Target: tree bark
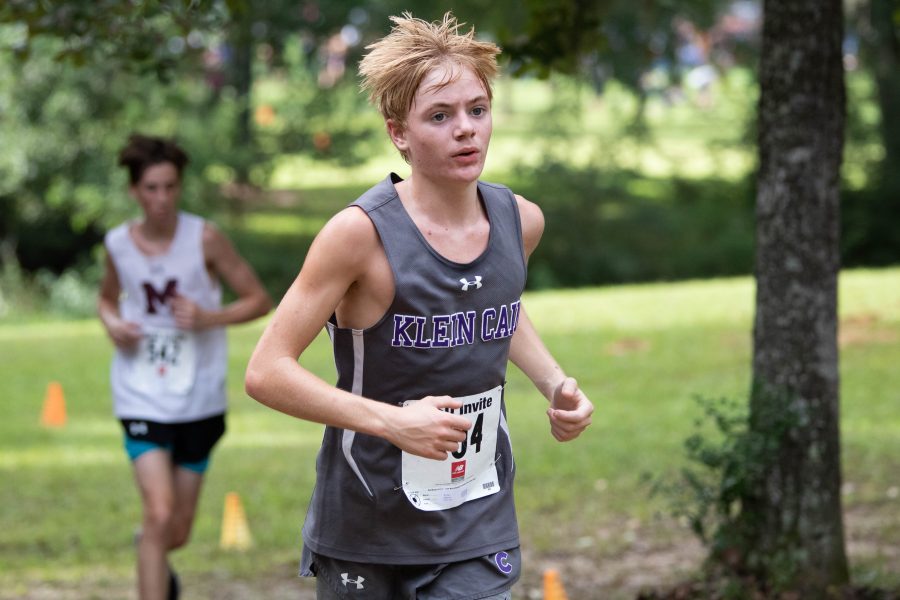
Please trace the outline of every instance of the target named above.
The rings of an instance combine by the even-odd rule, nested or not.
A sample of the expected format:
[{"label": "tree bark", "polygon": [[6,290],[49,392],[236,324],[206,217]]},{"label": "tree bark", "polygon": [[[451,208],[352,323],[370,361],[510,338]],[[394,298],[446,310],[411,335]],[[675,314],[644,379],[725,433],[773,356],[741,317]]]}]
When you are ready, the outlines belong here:
[{"label": "tree bark", "polygon": [[759,162],[757,201],[756,298],[753,369],[754,384],[750,404],[750,431],[772,443],[769,461],[743,500],[741,516],[747,535],[745,553],[754,571],[770,584],[807,591],[806,597],[820,597],[828,586],[845,584],[849,579],[842,522],[839,421],[839,383],[837,333],[837,283],[839,267],[839,175],[842,158],[845,105],[842,57],[843,18],[841,0],[765,0],[761,61],[759,69],[761,94],[758,108]]}]

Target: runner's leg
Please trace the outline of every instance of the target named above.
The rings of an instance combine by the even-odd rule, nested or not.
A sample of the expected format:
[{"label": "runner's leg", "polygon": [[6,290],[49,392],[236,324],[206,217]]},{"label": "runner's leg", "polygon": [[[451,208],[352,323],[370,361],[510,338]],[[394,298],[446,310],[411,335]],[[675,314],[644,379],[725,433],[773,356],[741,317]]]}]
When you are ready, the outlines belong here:
[{"label": "runner's leg", "polygon": [[141,494],[143,511],[142,530],[138,546],[138,588],[140,600],[165,600],[168,594],[169,576],[166,555],[170,541],[175,499],[175,486],[174,469],[169,452],[161,449],[144,452],[133,462],[136,481]]},{"label": "runner's leg", "polygon": [[172,517],[171,535],[168,546],[168,550],[173,550],[184,546],[189,539],[204,478],[203,474],[196,471],[178,466],[174,471],[174,510]]}]

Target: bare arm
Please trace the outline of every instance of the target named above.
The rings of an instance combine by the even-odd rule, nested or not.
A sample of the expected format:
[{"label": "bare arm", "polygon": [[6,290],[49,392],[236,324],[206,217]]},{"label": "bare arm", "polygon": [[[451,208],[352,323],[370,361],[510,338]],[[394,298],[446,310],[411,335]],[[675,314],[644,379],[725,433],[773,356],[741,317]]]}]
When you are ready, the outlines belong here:
[{"label": "bare arm", "polygon": [[349,208],[336,215],[322,230],[312,244],[300,273],[280,303],[257,345],[247,368],[245,386],[249,395],[269,407],[299,418],[381,437],[410,453],[439,460],[446,458],[448,452],[457,450],[470,425],[468,419],[438,409],[446,407],[458,407],[460,403],[445,396],[428,398],[404,408],[369,399],[341,390],[324,381],[300,365],[297,359],[313,341],[352,286],[360,284],[373,257],[383,252],[372,222],[357,208]]},{"label": "bare arm", "polygon": [[97,305],[98,315],[108,335],[116,347],[126,351],[134,349],[141,338],[141,330],[138,323],[123,320],[120,315],[118,302],[121,288],[117,273],[111,258],[107,252],[104,263],[104,271]]},{"label": "bare arm", "polygon": [[202,329],[224,326],[249,321],[264,315],[271,309],[272,302],[253,269],[237,251],[231,242],[221,231],[208,222],[203,231],[203,248],[205,261],[213,273],[222,279],[235,293],[238,298],[217,310],[205,310],[192,301],[182,296],[177,296],[172,302],[172,310],[178,327],[185,329]]},{"label": "bare arm", "polygon": [[[566,441],[576,438],[590,425],[593,405],[577,384],[575,379],[567,376],[546,347],[523,308],[522,307],[517,328],[511,341],[510,359],[533,383],[536,387],[551,403],[547,412],[550,422],[552,435],[559,441]],[[537,205],[517,196],[522,223],[525,255],[529,257],[540,241],[544,225],[543,214]]]}]

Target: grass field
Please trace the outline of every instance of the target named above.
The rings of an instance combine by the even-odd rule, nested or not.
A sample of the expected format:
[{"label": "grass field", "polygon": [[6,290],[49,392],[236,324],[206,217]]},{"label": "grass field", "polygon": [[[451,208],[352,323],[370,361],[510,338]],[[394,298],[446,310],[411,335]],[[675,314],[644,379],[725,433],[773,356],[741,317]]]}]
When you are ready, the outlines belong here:
[{"label": "grass field", "polygon": [[[752,279],[735,279],[535,293],[526,296],[524,305],[558,359],[579,381],[597,406],[595,424],[576,443],[558,444],[548,435],[543,400],[512,366],[507,401],[518,466],[517,498],[523,541],[531,556],[519,594],[532,599],[543,564],[559,564],[571,598],[595,598],[581,586],[586,568],[597,578],[628,554],[635,572],[660,573],[648,559],[654,548],[667,547],[677,554],[690,533],[668,516],[666,499],[650,496],[643,478],[672,472],[685,462],[682,444],[700,413],[695,396],[743,398],[748,388],[753,297]],[[120,428],[111,415],[107,378],[111,348],[96,320],[0,325],[0,505],[0,598],[117,598],[104,590],[130,591],[133,565],[132,534],[139,521],[138,499],[121,445]],[[186,582],[225,579],[246,591],[227,597],[272,598],[276,595],[258,591],[275,580],[300,587],[293,577],[299,552],[299,529],[314,480],[314,459],[323,428],[291,419],[247,399],[242,390],[242,370],[264,324],[255,323],[230,330],[229,431],[213,458],[191,545],[173,559]],[[842,433],[848,545],[856,581],[887,586],[900,584],[900,269],[845,272],[841,280]],[[231,490],[241,494],[255,546],[246,552],[223,551],[218,547],[224,495]],[[47,430],[38,425],[46,384],[58,380],[65,391],[69,421],[63,429]],[[334,379],[328,339],[320,338],[303,361],[328,380]],[[627,597],[628,582],[611,579],[602,598]]]}]

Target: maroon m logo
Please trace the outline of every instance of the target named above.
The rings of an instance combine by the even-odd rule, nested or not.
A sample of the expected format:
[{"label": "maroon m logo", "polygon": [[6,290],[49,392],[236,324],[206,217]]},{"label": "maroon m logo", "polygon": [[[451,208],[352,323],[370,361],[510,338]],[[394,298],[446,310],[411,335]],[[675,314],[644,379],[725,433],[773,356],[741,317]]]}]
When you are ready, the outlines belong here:
[{"label": "maroon m logo", "polygon": [[168,298],[173,298],[176,294],[176,279],[171,279],[166,281],[165,288],[161,293],[155,289],[151,283],[147,282],[142,283],[147,303],[146,313],[150,314],[157,314],[157,303],[161,304],[165,304]]}]

